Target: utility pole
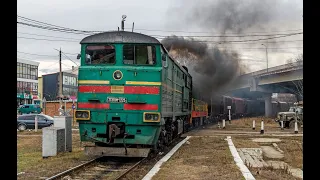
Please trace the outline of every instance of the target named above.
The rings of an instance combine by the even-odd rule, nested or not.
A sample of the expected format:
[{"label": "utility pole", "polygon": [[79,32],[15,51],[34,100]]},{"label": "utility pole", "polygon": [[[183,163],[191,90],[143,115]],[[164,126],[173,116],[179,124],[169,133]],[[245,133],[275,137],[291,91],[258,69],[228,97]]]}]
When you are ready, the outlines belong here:
[{"label": "utility pole", "polygon": [[63,85],[62,81],[63,77],[62,79],[62,71],[61,56],[61,49],[60,47],[59,54],[59,91],[60,103],[60,107],[62,107],[62,83]]}]

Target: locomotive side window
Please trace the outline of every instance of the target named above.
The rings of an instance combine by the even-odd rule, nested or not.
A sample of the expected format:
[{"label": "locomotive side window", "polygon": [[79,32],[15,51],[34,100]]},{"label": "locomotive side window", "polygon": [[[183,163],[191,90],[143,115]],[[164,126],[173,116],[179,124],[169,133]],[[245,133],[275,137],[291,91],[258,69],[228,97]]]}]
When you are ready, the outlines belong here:
[{"label": "locomotive side window", "polygon": [[114,64],[115,62],[115,50],[114,46],[110,45],[90,45],[86,47],[86,54],[85,63],[88,64],[96,64],[94,65],[103,64]]},{"label": "locomotive side window", "polygon": [[146,45],[124,45],[123,48],[123,63],[125,64],[144,65],[154,65],[156,62],[156,51],[154,46]]}]

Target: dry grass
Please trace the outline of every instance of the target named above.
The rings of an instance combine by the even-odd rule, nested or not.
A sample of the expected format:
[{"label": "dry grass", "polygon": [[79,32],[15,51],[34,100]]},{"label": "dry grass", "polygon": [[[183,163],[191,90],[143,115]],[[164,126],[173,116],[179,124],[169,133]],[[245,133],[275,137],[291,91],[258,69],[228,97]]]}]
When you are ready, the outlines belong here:
[{"label": "dry grass", "polygon": [[242,175],[240,171],[234,162],[234,161],[227,144],[223,137],[193,137],[189,139],[190,144],[184,144],[167,162],[163,164],[160,171],[154,176],[153,180],[172,179],[178,180],[191,179],[214,179],[218,180],[233,179],[243,179]]},{"label": "dry grass", "polygon": [[294,177],[290,175],[284,170],[279,169],[265,168],[261,169],[255,168],[251,168],[250,170],[252,174],[255,178],[257,180],[292,180],[301,180],[298,178]]},{"label": "dry grass", "polygon": [[258,143],[252,141],[247,137],[236,136],[232,136],[232,140],[234,144],[235,147],[238,148],[258,148],[260,147]]},{"label": "dry grass", "polygon": [[[255,120],[255,131],[259,131],[261,128],[261,122],[263,119],[264,123],[264,129],[267,133],[269,130],[269,132],[273,131],[274,132],[291,132],[294,130],[292,129],[284,128],[284,130],[281,130],[281,128],[278,122],[275,122],[273,118],[259,117],[251,117],[249,118],[245,118],[235,119],[231,121],[231,125],[229,122],[230,121],[225,121],[225,129],[222,129],[222,122],[220,122],[220,129],[218,127],[218,125],[210,125],[205,128],[210,129],[221,130],[226,131],[237,131],[242,132],[246,131],[253,132],[252,128],[253,126],[253,120]],[[301,128],[299,128],[299,132],[301,132],[304,130]]]},{"label": "dry grass", "polygon": [[17,130],[17,135],[42,135],[42,129],[38,129],[38,131],[36,132],[33,130],[18,131]]},{"label": "dry grass", "polygon": [[280,131],[281,129],[278,123],[273,120],[275,119],[263,117],[255,117],[253,118],[246,118],[236,119],[231,121],[231,124],[228,123],[230,122],[226,122],[226,130],[233,130],[248,131],[252,131],[253,121],[254,119],[255,121],[255,126],[256,130],[260,130],[261,128],[261,122],[263,119],[264,123],[264,129],[267,130],[278,130]]},{"label": "dry grass", "polygon": [[[17,131],[17,135],[41,135],[42,137],[42,129],[38,129],[38,130],[36,133],[35,130],[29,130],[21,131]],[[79,131],[73,130],[72,129],[72,134],[79,134]]]},{"label": "dry grass", "polygon": [[284,151],[284,162],[285,162],[294,167],[298,168],[302,168],[303,164],[303,158],[302,145],[298,143],[300,142],[301,144],[302,140],[302,137],[298,137],[294,138],[288,138],[284,139],[283,137],[283,141],[279,143],[277,143],[280,149]]},{"label": "dry grass", "polygon": [[18,137],[17,149],[18,153],[18,160],[17,164],[18,168],[18,172],[25,172],[25,174],[19,175],[17,179],[26,179],[31,180],[38,179],[41,177],[49,177],[53,175],[66,170],[70,168],[80,164],[84,161],[91,159],[90,157],[85,156],[84,152],[80,147],[80,143],[79,136],[73,135],[73,152],[69,153],[70,152],[61,153],[54,157],[50,157],[46,159],[42,159],[42,137],[40,136]]}]

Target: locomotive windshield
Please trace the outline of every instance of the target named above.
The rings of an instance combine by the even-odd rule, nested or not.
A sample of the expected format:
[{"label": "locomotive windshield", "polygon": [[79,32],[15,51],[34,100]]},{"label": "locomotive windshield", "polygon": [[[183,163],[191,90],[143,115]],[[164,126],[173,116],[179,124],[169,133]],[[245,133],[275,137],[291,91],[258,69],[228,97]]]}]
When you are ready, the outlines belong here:
[{"label": "locomotive windshield", "polygon": [[154,46],[146,45],[124,45],[123,48],[123,62],[124,64],[137,65],[153,65],[156,63],[155,48]]},{"label": "locomotive windshield", "polygon": [[86,56],[85,63],[88,64],[114,64],[115,62],[115,50],[114,46],[110,45],[90,45],[86,47]]}]

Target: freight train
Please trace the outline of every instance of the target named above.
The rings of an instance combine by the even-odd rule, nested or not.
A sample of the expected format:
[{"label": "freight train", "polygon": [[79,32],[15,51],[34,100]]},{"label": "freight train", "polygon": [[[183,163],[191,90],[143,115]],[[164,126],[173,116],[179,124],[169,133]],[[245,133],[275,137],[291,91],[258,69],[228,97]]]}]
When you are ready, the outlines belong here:
[{"label": "freight train", "polygon": [[208,115],[208,104],[192,96],[192,77],[188,72],[187,68],[178,64],[168,53],[164,47],[157,39],[143,34],[123,31],[113,31],[92,35],[84,38],[81,43],[80,65],[78,75],[78,95],[77,108],[74,115],[79,125],[80,138],[82,142],[93,142],[85,147],[85,153],[89,155],[145,157],[152,151],[158,151],[169,145],[174,139],[190,129],[203,124]]},{"label": "freight train", "polygon": [[[263,100],[252,100],[234,97],[226,96],[218,96],[220,97],[215,97],[213,102],[209,105],[208,106],[210,117],[214,118],[215,120],[223,118],[228,119],[229,109],[228,111],[228,106],[231,106],[231,110],[230,114],[232,119],[236,119],[242,117],[248,117],[263,116],[265,112],[265,101]],[[278,112],[288,111],[290,109],[289,108],[294,104],[290,102],[286,102],[272,101],[272,112],[273,112],[272,116],[274,117],[276,116]]]}]

